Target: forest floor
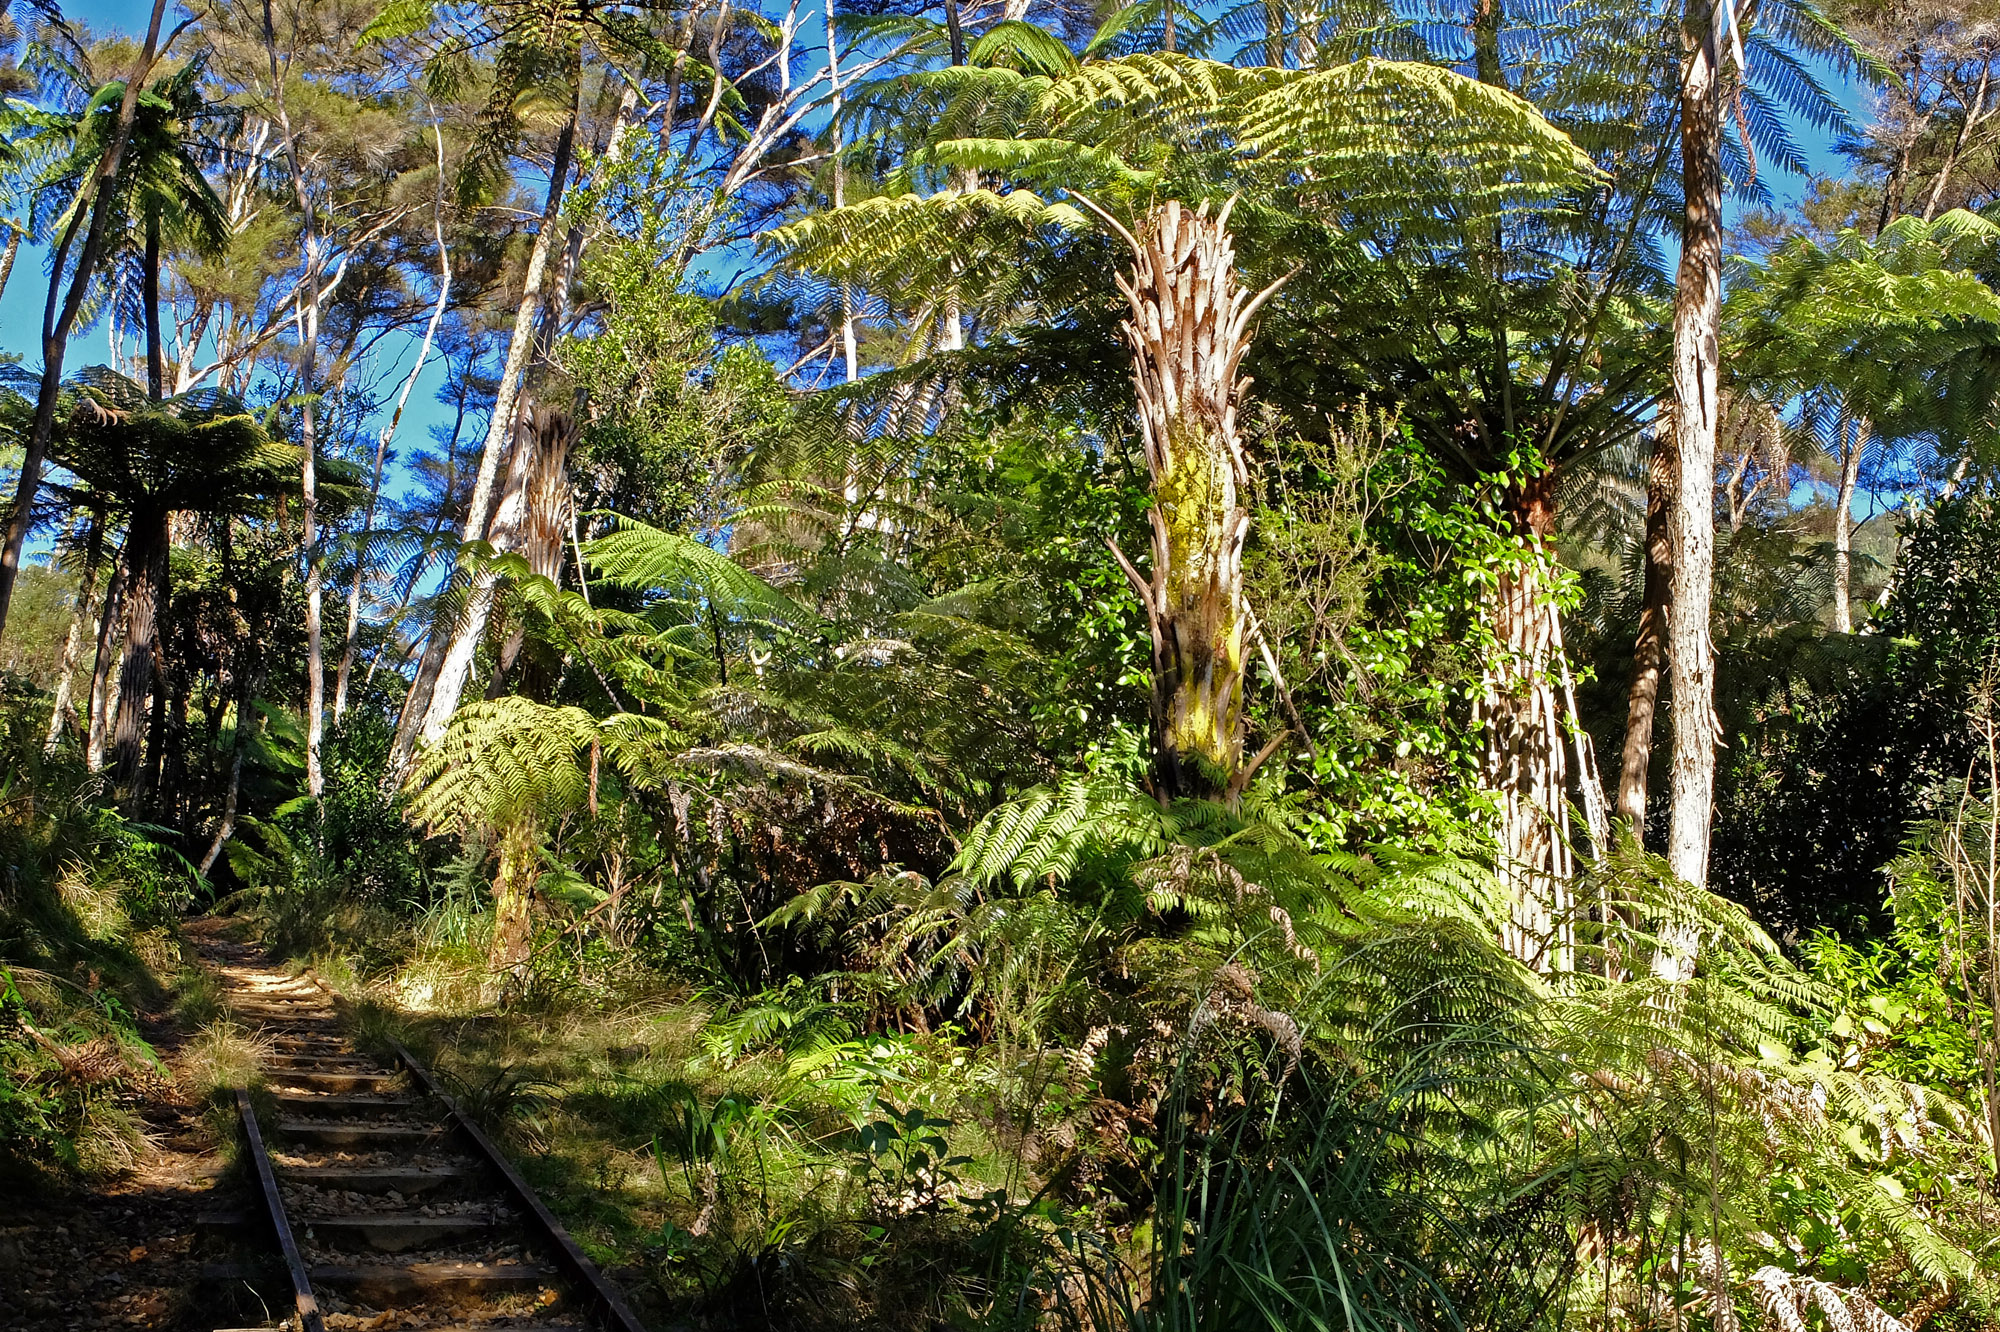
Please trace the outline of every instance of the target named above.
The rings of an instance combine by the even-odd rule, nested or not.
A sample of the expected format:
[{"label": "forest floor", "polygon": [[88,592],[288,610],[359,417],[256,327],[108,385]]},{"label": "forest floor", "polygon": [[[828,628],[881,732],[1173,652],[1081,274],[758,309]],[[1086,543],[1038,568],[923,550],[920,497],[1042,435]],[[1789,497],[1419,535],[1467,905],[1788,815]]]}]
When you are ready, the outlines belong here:
[{"label": "forest floor", "polygon": [[[42,1185],[30,1193],[17,1191],[0,1210],[0,1329],[11,1332],[134,1327],[169,1329],[213,1326],[214,1311],[197,1307],[197,1216],[216,1209],[217,1190],[230,1191],[228,1146],[193,1089],[201,1080],[190,1064],[190,1035],[175,1022],[171,1004],[164,996],[158,1006],[137,1012],[139,1030],[158,1056],[167,1074],[132,1085],[125,1097],[142,1130],[130,1168],[93,1184]],[[215,928],[212,922],[196,922],[192,929]]]}]

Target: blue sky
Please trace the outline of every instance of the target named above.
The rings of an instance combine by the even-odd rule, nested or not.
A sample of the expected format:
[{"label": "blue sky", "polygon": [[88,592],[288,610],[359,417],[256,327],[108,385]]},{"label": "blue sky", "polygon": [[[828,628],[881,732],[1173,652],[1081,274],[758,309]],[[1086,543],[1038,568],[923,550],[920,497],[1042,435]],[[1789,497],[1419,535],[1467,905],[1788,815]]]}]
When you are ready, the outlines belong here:
[{"label": "blue sky", "polygon": [[[24,247],[4,295],[0,295],[0,352],[16,353],[27,368],[38,369],[41,307],[47,291],[42,253]],[[447,418],[435,395],[444,380],[444,365],[434,357],[420,380],[398,433],[398,452],[405,453],[426,441],[428,426]],[[72,0],[64,5],[65,13],[99,31],[118,29],[132,31],[142,26],[150,15],[150,4],[135,0]],[[363,380],[374,383],[384,399],[383,422],[393,404],[393,396],[417,349],[416,337],[386,340],[374,363],[360,368]],[[101,328],[73,337],[65,365],[73,369],[110,360],[109,351]],[[1833,154],[1830,137],[1801,125],[1814,168],[1837,175],[1845,164]],[[1774,193],[1786,201],[1798,197],[1805,182],[1788,176],[1767,181]],[[1859,89],[1848,89],[1848,102],[1857,116],[1865,110]],[[394,493],[398,488],[393,477],[388,488]]]},{"label": "blue sky", "polygon": [[[27,369],[39,370],[41,317],[47,293],[45,252],[24,245],[0,302],[0,352],[16,354]],[[434,355],[418,384],[398,430],[396,451],[403,454],[427,440],[427,426],[448,418],[435,398],[446,377],[442,361]],[[65,0],[63,13],[95,31],[140,32],[150,16],[151,5],[137,0]],[[417,338],[385,339],[375,359],[360,368],[362,378],[376,385],[378,393],[386,400],[379,426],[386,423],[396,393],[419,347]],[[72,337],[65,362],[67,372],[112,359],[103,326]],[[176,22],[170,7],[169,24]]]}]

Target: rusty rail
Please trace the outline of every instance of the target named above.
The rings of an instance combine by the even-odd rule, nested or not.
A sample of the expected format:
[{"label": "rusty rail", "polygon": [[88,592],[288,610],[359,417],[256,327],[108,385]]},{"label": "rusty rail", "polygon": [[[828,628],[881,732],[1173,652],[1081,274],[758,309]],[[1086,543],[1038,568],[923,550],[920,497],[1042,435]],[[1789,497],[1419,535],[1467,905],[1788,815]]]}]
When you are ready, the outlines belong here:
[{"label": "rusty rail", "polygon": [[270,1222],[279,1242],[288,1270],[301,1332],[325,1332],[323,1321],[308,1274],[295,1240],[248,1091],[238,1087],[236,1096],[253,1163],[268,1210]]},{"label": "rusty rail", "polygon": [[617,1332],[647,1332],[620,1290],[604,1276],[488,1135],[461,1110],[455,1100],[443,1089],[429,1070],[401,1043],[389,1037],[388,1043],[425,1092],[443,1105],[460,1133],[474,1144],[490,1166],[502,1177],[515,1198],[531,1213],[552,1244],[560,1262],[602,1306]]}]

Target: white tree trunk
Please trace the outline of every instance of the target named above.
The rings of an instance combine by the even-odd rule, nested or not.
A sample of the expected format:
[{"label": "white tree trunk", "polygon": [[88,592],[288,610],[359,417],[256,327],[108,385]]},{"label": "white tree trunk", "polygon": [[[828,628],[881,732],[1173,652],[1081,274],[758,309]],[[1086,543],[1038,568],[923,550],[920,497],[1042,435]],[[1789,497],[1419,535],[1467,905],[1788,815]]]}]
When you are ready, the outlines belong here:
[{"label": "white tree trunk", "polygon": [[[480,462],[461,535],[464,545],[485,539],[494,516],[494,491],[517,424],[523,376],[537,336],[535,324],[544,304],[544,286],[568,175],[580,110],[580,81],[558,140],[543,215],[530,254],[518,308]],[[463,609],[448,637],[435,628],[393,743],[385,775],[393,782],[404,776],[418,739],[435,740],[455,711],[491,611],[493,580],[484,570],[475,574]]]},{"label": "white tree trunk", "polygon": [[81,572],[77,596],[62,653],[58,677],[44,744],[45,754],[55,754],[69,720],[72,707],[74,674],[82,654],[84,641],[95,621],[95,598],[101,569],[104,517],[93,512],[84,518],[90,525],[84,566]]},{"label": "white tree trunk", "polygon": [[1846,634],[1853,632],[1851,609],[1851,580],[1852,506],[1857,487],[1860,464],[1870,436],[1870,425],[1865,419],[1856,419],[1851,432],[1843,421],[1841,471],[1833,520],[1834,568],[1833,587],[1833,626],[1836,632]]},{"label": "white tree trunk", "polygon": [[[441,319],[447,307],[453,277],[442,221],[443,140],[439,130],[438,145],[439,194],[433,227],[439,255],[439,291],[418,355],[401,388],[391,420],[379,435],[371,476],[371,488],[362,526],[362,542],[373,527],[389,446],[395,436],[408,401],[430,355]],[[334,710],[336,724],[345,714],[357,640],[362,595],[368,563],[365,543],[357,552],[354,579],[350,590],[344,645],[336,682]]]},{"label": "white tree trunk", "polygon": [[[1722,241],[1721,102],[1719,83],[1719,12],[1700,0],[1690,0],[1685,14],[1682,119],[1685,217],[1673,315],[1671,375],[1678,468],[1677,487],[1667,532],[1673,561],[1668,626],[1673,750],[1668,860],[1677,877],[1697,887],[1706,887],[1718,737],[1714,714],[1714,649],[1711,634],[1715,469],[1719,397],[1719,321]],[[1671,929],[1655,968],[1663,977],[1684,978],[1693,973],[1695,941],[1690,933]]]},{"label": "white tree trunk", "polygon": [[323,574],[318,545],[316,448],[317,444],[317,358],[322,306],[330,294],[322,291],[320,280],[327,267],[327,251],[312,193],[301,159],[285,101],[289,64],[281,66],[271,6],[267,0],[264,9],[264,32],[272,85],[272,96],[294,199],[302,220],[303,279],[294,294],[293,316],[300,343],[299,393],[301,400],[301,540],[304,562],[307,674],[305,770],[308,793],[316,801],[324,794],[322,752],[325,718],[323,619]]}]

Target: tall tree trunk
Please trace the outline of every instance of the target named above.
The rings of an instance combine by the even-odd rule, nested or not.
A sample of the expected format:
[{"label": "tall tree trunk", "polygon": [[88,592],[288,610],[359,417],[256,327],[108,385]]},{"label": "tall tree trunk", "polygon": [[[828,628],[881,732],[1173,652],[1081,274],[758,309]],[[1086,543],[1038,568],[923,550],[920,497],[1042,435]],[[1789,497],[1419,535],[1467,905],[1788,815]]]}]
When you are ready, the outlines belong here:
[{"label": "tall tree trunk", "polygon": [[101,572],[105,519],[101,513],[91,513],[86,517],[89,527],[77,598],[64,644],[59,673],[44,746],[45,754],[55,754],[70,718],[75,670],[81,657],[84,641],[94,620],[97,585]]},{"label": "tall tree trunk", "polygon": [[[1718,6],[1689,0],[1684,19],[1682,138],[1685,216],[1673,314],[1671,374],[1678,469],[1677,487],[1668,527],[1673,564],[1668,624],[1673,750],[1668,860],[1677,877],[1697,887],[1706,886],[1718,738],[1714,714],[1714,651],[1710,628],[1714,550],[1714,484],[1719,402],[1719,319],[1722,247],[1721,111]],[[1674,937],[1655,961],[1663,975],[1682,977],[1692,974],[1694,940]]]},{"label": "tall tree trunk", "polygon": [[151,702],[142,791],[158,822],[177,823],[179,813],[168,803],[182,788],[177,780],[184,770],[176,755],[185,742],[185,717],[186,699],[185,672],[171,654],[166,653],[164,636],[156,632],[156,672]]},{"label": "tall tree trunk", "polygon": [[[244,760],[244,751],[240,742],[234,749],[223,808],[216,832],[198,868],[198,872],[205,877],[210,873],[233,834],[235,828]],[[240,732],[245,723],[240,711],[237,724]]]},{"label": "tall tree trunk", "polygon": [[119,687],[118,710],[112,748],[112,782],[138,804],[144,802],[145,792],[136,788],[144,772],[144,742],[151,722],[147,699],[162,687],[158,615],[168,591],[168,560],[170,549],[167,513],[135,513],[127,540],[126,577],[131,603],[126,625],[124,662]]},{"label": "tall tree trunk", "polygon": [[113,722],[112,711],[116,702],[109,683],[118,653],[117,646],[127,611],[125,600],[127,569],[126,553],[122,551],[112,571],[100,616],[87,716],[86,767],[93,774],[103,769]]},{"label": "tall tree trunk", "polygon": [[1241,558],[1251,519],[1243,501],[1249,479],[1235,412],[1247,382],[1237,375],[1250,344],[1249,321],[1270,291],[1253,298],[1237,283],[1227,204],[1216,217],[1169,201],[1147,214],[1136,237],[1126,234],[1135,256],[1132,274],[1117,278],[1131,311],[1122,328],[1132,349],[1142,440],[1154,497],[1150,512],[1152,577],[1144,580],[1120,552],[1119,558],[1147,610],[1153,646],[1153,782],[1159,798],[1235,798],[1255,768],[1243,762],[1245,608]]},{"label": "tall tree trunk", "polygon": [[160,316],[160,293],[161,237],[158,217],[149,216],[144,223],[144,251],[142,263],[142,297],[146,339],[148,395],[153,402],[160,402],[164,397],[165,365]]},{"label": "tall tree trunk", "polygon": [[[516,551],[525,557],[532,573],[560,585],[570,513],[567,459],[577,436],[576,422],[564,411],[539,406],[534,409],[522,435],[522,448],[531,450],[525,458],[519,504],[504,504],[495,518],[494,545]],[[515,623],[500,653],[486,697],[498,697],[525,642],[525,626]]]},{"label": "tall tree trunk", "polygon": [[[844,124],[844,105],[836,30],[835,0],[825,0],[825,19],[827,35],[827,66],[830,89],[830,127],[833,135],[832,194],[833,208],[838,209],[845,205]],[[858,351],[852,289],[843,282],[840,291],[841,321],[841,338],[846,382],[851,385],[859,380]]]},{"label": "tall tree trunk", "polygon": [[1649,467],[1644,542],[1644,592],[1634,653],[1616,814],[1630,829],[1636,842],[1644,843],[1650,772],[1654,742],[1656,705],[1666,656],[1666,640],[1671,592],[1672,549],[1668,537],[1668,520],[1678,475],[1672,428],[1664,427],[1655,431]]},{"label": "tall tree trunk", "polygon": [[1834,556],[1833,585],[1833,628],[1837,633],[1848,634],[1853,630],[1851,608],[1851,578],[1852,506],[1857,487],[1861,460],[1870,438],[1870,423],[1864,418],[1856,418],[1851,427],[1845,419],[1841,425],[1843,452],[1836,505],[1832,515]]},{"label": "tall tree trunk", "polygon": [[250,718],[253,701],[260,683],[258,671],[246,669],[239,678],[236,705],[236,720],[232,746],[233,753],[222,813],[213,839],[199,866],[199,872],[206,877],[217,862],[234,832],[240,799],[242,773],[250,736],[255,730]]},{"label": "tall tree trunk", "polygon": [[[939,349],[947,351],[962,350],[965,345],[962,309],[955,281],[945,297],[938,343]],[[957,0],[944,0],[951,64],[956,67],[966,64],[967,55]],[[969,193],[979,187],[979,172],[974,168],[966,168],[961,175],[959,188]],[[1173,11],[1170,3],[1165,10],[1165,50],[1173,51]],[[955,273],[959,267],[954,261],[952,268]]]},{"label": "tall tree trunk", "polygon": [[1906,130],[1896,164],[1891,168],[1885,185],[1877,219],[1876,238],[1891,223],[1902,215],[1909,174],[1913,132]]},{"label": "tall tree trunk", "polygon": [[[67,342],[101,254],[112,213],[110,194],[130,135],[141,87],[154,64],[167,0],[154,0],[147,35],[127,81],[112,133],[96,169],[89,175],[85,196],[77,201],[71,223],[58,242],[52,262],[41,333],[43,364],[34,419],[29,433],[4,544],[0,549],[0,631],[3,635],[26,539],[33,524],[33,508],[49,444],[52,440]],[[88,227],[72,270],[67,259],[87,211]],[[68,292],[58,301],[65,275],[69,280]]]},{"label": "tall tree trunk", "polygon": [[[498,388],[485,444],[461,536],[464,544],[484,539],[493,515],[495,487],[515,429],[524,372],[537,337],[537,321],[546,302],[545,278],[569,173],[581,108],[582,80],[576,76],[568,115],[557,138],[543,214],[530,254],[523,290]],[[441,735],[462,694],[491,612],[494,582],[483,568],[473,574],[463,609],[450,634],[433,633],[390,751],[386,774],[390,781],[401,780],[419,737],[429,742]]]},{"label": "tall tree trunk", "polygon": [[301,377],[304,400],[301,411],[301,546],[304,556],[307,689],[306,774],[308,793],[316,800],[323,795],[324,779],[321,753],[324,729],[325,695],[323,633],[323,577],[318,548],[316,466],[316,405],[305,382],[317,359],[317,309],[310,311]]},{"label": "tall tree trunk", "polygon": [[1555,519],[1555,473],[1546,470],[1508,496],[1516,536],[1525,544],[1526,558],[1497,578],[1491,608],[1492,626],[1500,645],[1497,657],[1487,663],[1474,717],[1484,726],[1483,781],[1500,803],[1500,875],[1510,892],[1511,912],[1502,942],[1512,955],[1541,970],[1571,970],[1574,933],[1572,890],[1575,868],[1569,844],[1566,720],[1556,695],[1555,680],[1562,667],[1556,609],[1543,576]]},{"label": "tall tree trunk", "polygon": [[326,257],[315,204],[299,155],[286,103],[288,68],[280,64],[272,0],[263,0],[264,34],[275,108],[294,199],[302,221],[303,279],[294,294],[294,318],[300,340],[299,392],[301,400],[301,545],[304,559],[307,690],[305,764],[308,793],[317,802],[323,795],[322,749],[325,714],[323,622],[323,576],[317,530],[316,406],[318,344]]}]

